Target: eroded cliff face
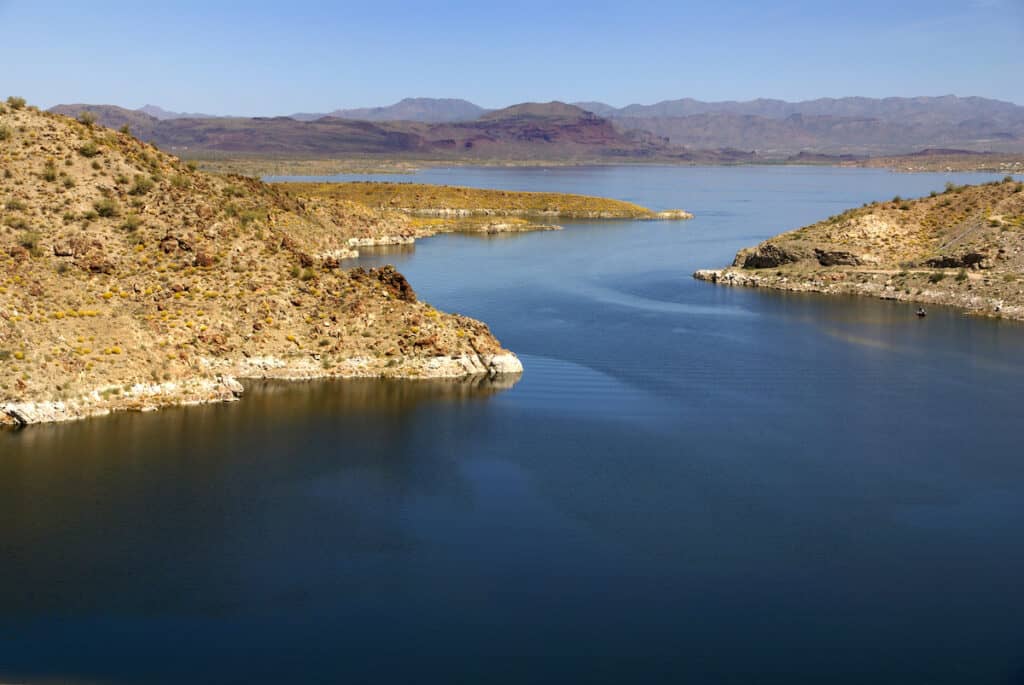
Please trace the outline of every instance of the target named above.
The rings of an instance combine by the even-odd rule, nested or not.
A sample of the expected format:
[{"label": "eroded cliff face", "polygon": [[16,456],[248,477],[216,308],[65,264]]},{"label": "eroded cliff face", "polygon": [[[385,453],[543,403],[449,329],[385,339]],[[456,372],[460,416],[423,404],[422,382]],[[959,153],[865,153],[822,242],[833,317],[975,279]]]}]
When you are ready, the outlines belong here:
[{"label": "eroded cliff face", "polygon": [[863,294],[890,299],[958,306],[982,314],[1024,319],[1024,183],[1008,177],[1004,181],[975,186],[951,186],[943,193],[907,202],[900,198],[851,210],[819,223],[780,235],[738,253],[731,268],[695,272],[696,278],[722,284],[841,294]]},{"label": "eroded cliff face", "polygon": [[240,393],[236,377],[301,378],[332,376],[442,377],[518,373],[522,367],[480,321],[438,311],[420,300],[405,279],[392,268],[344,269],[342,260],[354,256],[353,238],[405,233],[408,217],[344,202],[317,203],[250,179],[207,175],[128,135],[25,107],[2,106],[0,122],[0,422],[28,422],[74,418],[125,408],[143,409],[178,403],[232,399]]}]

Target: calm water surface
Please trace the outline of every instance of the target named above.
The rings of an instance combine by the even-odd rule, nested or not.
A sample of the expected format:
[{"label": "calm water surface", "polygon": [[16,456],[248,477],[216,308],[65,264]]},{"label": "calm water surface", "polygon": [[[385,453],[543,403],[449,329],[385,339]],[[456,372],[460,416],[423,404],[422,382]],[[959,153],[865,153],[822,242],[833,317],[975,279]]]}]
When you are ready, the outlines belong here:
[{"label": "calm water surface", "polygon": [[907,304],[730,289],[691,280],[693,269],[727,264],[737,248],[870,200],[924,194],[946,183],[988,179],[977,175],[899,175],[881,171],[814,168],[439,169],[397,179],[519,189],[585,192],[697,213],[690,223],[571,223],[564,231],[493,238],[442,235],[409,249],[363,257],[366,264],[394,262],[432,305],[484,319],[527,368],[510,389],[482,383],[327,382],[254,384],[243,402],[0,432],[0,682],[34,683],[493,682],[894,683],[1024,683],[1024,325],[970,318],[938,307],[918,321]]}]

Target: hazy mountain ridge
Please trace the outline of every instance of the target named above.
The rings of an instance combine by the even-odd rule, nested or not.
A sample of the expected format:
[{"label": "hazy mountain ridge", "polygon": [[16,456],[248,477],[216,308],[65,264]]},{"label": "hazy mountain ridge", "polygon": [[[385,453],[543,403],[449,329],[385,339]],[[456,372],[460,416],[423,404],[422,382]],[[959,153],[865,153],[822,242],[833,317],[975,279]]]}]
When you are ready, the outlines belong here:
[{"label": "hazy mountain ridge", "polygon": [[416,121],[426,123],[440,123],[475,120],[489,111],[464,99],[406,98],[390,106],[348,109],[340,109],[327,113],[296,113],[290,117],[300,121],[311,121],[325,117],[371,121]]},{"label": "hazy mountain ridge", "polygon": [[[611,157],[722,161],[752,161],[756,158],[779,161],[799,154],[872,156],[908,154],[929,146],[1004,153],[1024,153],[1024,107],[986,98],[945,96],[912,98],[829,98],[793,103],[773,99],[712,103],[686,99],[617,108],[601,103],[523,103],[491,112],[463,100],[406,99],[390,107],[339,111],[347,116],[294,115],[317,118],[274,117],[158,118],[140,111],[105,105],[61,105],[52,110],[72,116],[87,108],[105,125],[116,128],[127,124],[135,134],[180,152],[205,151],[317,156],[355,154],[552,160]],[[456,116],[456,111],[479,114],[471,121],[421,121],[426,117]],[[375,120],[347,118],[352,113],[382,118]],[[727,151],[703,156],[701,150]]]}]

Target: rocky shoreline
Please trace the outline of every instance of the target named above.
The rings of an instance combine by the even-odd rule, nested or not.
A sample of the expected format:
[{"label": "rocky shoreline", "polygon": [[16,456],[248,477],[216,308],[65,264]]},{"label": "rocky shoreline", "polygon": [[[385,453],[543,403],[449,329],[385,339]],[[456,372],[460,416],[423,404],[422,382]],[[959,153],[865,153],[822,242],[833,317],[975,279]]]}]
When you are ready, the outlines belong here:
[{"label": "rocky shoreline", "polygon": [[32,401],[8,402],[0,406],[0,426],[21,427],[36,424],[74,421],[124,411],[148,412],[167,407],[237,401],[243,397],[245,390],[240,380],[306,380],[364,378],[384,378],[410,380],[449,379],[489,379],[495,382],[515,382],[523,371],[521,361],[511,353],[388,360],[366,357],[357,357],[345,360],[330,369],[324,369],[315,355],[300,359],[287,359],[276,357],[253,357],[234,361],[216,358],[198,360],[206,376],[156,383],[138,383],[125,388],[113,386],[99,388],[79,397],[62,401]]},{"label": "rocky shoreline", "polygon": [[693,278],[723,285],[769,288],[797,292],[867,296],[890,300],[958,307],[976,315],[1024,320],[1024,184],[1007,175],[1003,180],[972,186],[947,185],[946,191],[911,201],[900,198],[864,205],[808,226],[772,237],[756,246],[740,250],[729,268],[696,271]]},{"label": "rocky shoreline", "polygon": [[793,292],[813,293],[831,295],[853,295],[918,304],[926,304],[957,307],[975,315],[1011,319],[1024,321],[1024,306],[1006,302],[1003,298],[933,286],[909,292],[895,283],[889,274],[842,271],[815,274],[809,277],[771,273],[754,272],[730,267],[723,269],[707,269],[695,271],[692,275],[694,279],[721,285],[741,287],[762,288]]}]

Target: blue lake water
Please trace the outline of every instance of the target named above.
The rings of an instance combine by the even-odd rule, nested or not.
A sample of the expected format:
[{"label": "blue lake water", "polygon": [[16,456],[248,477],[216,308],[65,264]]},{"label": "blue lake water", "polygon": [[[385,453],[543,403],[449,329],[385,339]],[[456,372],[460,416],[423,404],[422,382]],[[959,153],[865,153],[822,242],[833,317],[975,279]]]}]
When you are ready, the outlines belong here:
[{"label": "blue lake water", "polygon": [[0,683],[638,682],[691,683],[1024,683],[1024,324],[976,319],[936,306],[920,321],[909,304],[717,287],[690,279],[693,269],[727,265],[738,248],[868,201],[925,194],[949,181],[976,182],[993,176],[806,167],[750,168],[609,167],[546,169],[436,169],[390,180],[588,193],[695,212],[692,222],[572,222],[562,231],[499,237],[441,236],[360,259],[365,264],[394,263],[432,305],[482,319],[524,361],[525,375],[510,389],[479,383],[345,381],[254,384],[243,402],[0,432]]}]

